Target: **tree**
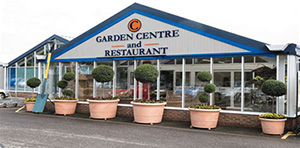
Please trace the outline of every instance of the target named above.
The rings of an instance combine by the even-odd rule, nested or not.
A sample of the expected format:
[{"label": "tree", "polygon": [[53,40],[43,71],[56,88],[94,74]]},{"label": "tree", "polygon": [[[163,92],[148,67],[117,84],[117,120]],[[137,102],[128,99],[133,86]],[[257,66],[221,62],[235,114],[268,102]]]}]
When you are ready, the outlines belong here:
[{"label": "tree", "polygon": [[67,72],[63,75],[63,79],[67,81],[70,81],[75,79],[75,73],[73,72]]},{"label": "tree", "polygon": [[139,81],[143,83],[152,83],[156,81],[158,76],[158,72],[155,66],[154,66],[150,64],[144,64],[139,66],[138,66],[134,72],[134,77],[135,77],[137,81]]},{"label": "tree", "polygon": [[199,72],[197,75],[197,79],[203,82],[209,82],[212,78],[212,76],[210,72],[206,71],[201,71],[203,72]]},{"label": "tree", "polygon": [[73,72],[67,72],[63,75],[63,79],[59,81],[58,80],[57,86],[62,89],[62,94],[65,96],[69,96],[70,98],[73,94],[73,91],[72,90],[68,90],[64,89],[67,88],[69,83],[67,82],[70,81],[71,81],[75,79],[75,73]]},{"label": "tree", "polygon": [[[96,80],[94,81],[101,82],[102,84],[104,88],[104,84],[106,82],[112,81],[113,80],[114,72],[112,67],[110,66],[104,65],[100,65],[98,66],[94,69],[93,69],[92,73],[92,77]],[[104,94],[104,89],[103,90],[103,96]]]},{"label": "tree", "polygon": [[60,80],[57,84],[58,87],[62,89],[64,89],[68,86],[68,82],[64,80]]},{"label": "tree", "polygon": [[92,74],[92,76],[97,82],[101,82],[102,83],[111,81],[113,79],[114,73],[113,68],[110,66],[104,65],[101,65],[97,66],[94,70],[93,68]]},{"label": "tree", "polygon": [[33,78],[29,78],[26,83],[28,87],[29,86],[31,89],[32,87],[32,98],[34,94],[33,90],[34,92],[34,88],[38,87],[41,83],[40,79],[39,79],[35,77],[31,77]]},{"label": "tree", "polygon": [[204,89],[205,93],[204,94],[200,94],[198,98],[201,103],[207,104],[207,103],[209,100],[209,96],[208,94],[215,92],[216,88],[217,87],[213,84],[212,84],[208,83],[210,80],[212,80],[212,76],[210,72],[206,71],[201,71],[203,72],[199,72],[197,75],[197,79],[198,79],[203,82],[205,82],[209,84],[207,84],[204,86]]},{"label": "tree", "polygon": [[62,91],[62,94],[66,96],[71,97],[72,96],[74,92],[71,90],[66,89]]},{"label": "tree", "polygon": [[143,64],[139,66],[135,69],[134,74],[134,78],[135,76],[136,80],[142,83],[149,83],[148,92],[148,97],[150,100],[150,83],[152,83],[156,81],[158,76],[158,72],[155,66],[154,66],[150,64]]},{"label": "tree", "polygon": [[267,80],[262,84],[261,88],[262,92],[267,95],[270,95],[272,99],[272,113],[274,113],[274,105],[275,97],[277,97],[285,95],[287,90],[286,86],[283,82],[275,80]]}]

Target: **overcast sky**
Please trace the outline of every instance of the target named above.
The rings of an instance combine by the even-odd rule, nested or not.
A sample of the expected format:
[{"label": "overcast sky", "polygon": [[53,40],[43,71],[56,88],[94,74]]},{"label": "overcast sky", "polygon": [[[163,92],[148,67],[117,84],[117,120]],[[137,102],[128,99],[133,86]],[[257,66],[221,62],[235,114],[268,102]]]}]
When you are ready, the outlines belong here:
[{"label": "overcast sky", "polygon": [[8,62],[30,49],[53,34],[63,36],[76,37],[91,28],[105,20],[135,2],[195,21],[221,29],[270,44],[278,44],[295,43],[300,45],[300,5],[299,0],[204,0],[134,0],[36,0],[0,0],[0,30],[1,34],[0,39],[0,62]]}]

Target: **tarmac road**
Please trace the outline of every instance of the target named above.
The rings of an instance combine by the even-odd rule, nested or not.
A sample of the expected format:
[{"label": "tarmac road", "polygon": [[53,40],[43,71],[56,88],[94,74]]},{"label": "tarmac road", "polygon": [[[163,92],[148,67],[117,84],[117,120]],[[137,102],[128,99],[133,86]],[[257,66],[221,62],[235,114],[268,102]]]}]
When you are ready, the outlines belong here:
[{"label": "tarmac road", "polygon": [[279,136],[254,135],[234,134],[234,133],[210,131],[198,129],[178,128],[163,126],[155,126],[122,122],[109,120],[109,121],[85,119],[81,118],[67,117],[51,115],[41,115],[23,112],[19,113],[15,113],[13,109],[8,109],[0,108],[0,144],[4,145],[6,148],[13,147],[31,148],[36,147],[47,147],[51,148],[55,147],[68,148],[68,147],[75,148],[101,148],[120,147],[124,148],[147,147],[178,148],[182,148],[187,147],[191,148],[195,147],[200,148],[277,148],[281,147],[286,148],[296,148],[300,147],[300,138],[293,138],[281,141]]}]

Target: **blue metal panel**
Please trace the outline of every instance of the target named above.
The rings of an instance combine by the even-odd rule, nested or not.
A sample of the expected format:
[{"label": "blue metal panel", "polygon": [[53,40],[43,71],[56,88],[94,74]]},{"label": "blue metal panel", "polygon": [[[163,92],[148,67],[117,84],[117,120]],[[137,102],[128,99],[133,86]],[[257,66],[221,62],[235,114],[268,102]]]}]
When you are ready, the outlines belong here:
[{"label": "blue metal panel", "polygon": [[87,40],[106,29],[134,13],[138,13],[169,24],[200,34],[220,41],[235,46],[248,50],[255,53],[260,53],[262,54],[267,53],[272,54],[267,48],[265,43],[257,41],[228,32],[209,26],[196,22],[180,17],[158,10],[135,3],[130,6],[96,26],[84,33],[74,39],[64,46],[60,48],[53,52],[53,56],[52,60],[56,62],[55,58]]},{"label": "blue metal panel", "polygon": [[277,54],[263,53],[258,53],[244,52],[241,52],[237,53],[226,53],[208,54],[201,54],[183,55],[179,55],[153,56],[135,57],[125,57],[127,58],[122,57],[104,58],[85,58],[67,59],[55,59],[51,61],[56,62],[68,62],[85,61],[108,61],[117,60],[115,61],[124,60],[145,60],[164,59],[172,59],[191,58],[200,58],[219,57],[227,57],[246,56],[262,56],[275,57],[276,55]]}]

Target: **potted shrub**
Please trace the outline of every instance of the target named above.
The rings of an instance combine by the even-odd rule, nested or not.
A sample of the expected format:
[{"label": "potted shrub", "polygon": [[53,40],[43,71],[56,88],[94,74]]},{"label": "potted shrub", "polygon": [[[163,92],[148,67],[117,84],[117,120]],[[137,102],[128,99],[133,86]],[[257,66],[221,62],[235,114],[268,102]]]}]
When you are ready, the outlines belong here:
[{"label": "potted shrub", "polygon": [[62,89],[62,94],[65,96],[61,97],[54,98],[55,110],[55,114],[60,114],[66,116],[66,115],[70,115],[75,113],[78,100],[72,97],[70,97],[74,94],[72,90],[66,89],[68,85],[68,81],[74,80],[75,76],[74,73],[72,73],[68,72],[70,73],[65,73],[63,77],[64,80],[61,80],[57,83],[58,87]]},{"label": "potted shrub", "polygon": [[34,97],[29,97],[31,98],[26,98],[24,102],[25,102],[26,110],[28,112],[32,112],[33,109],[36,101],[36,98]]},{"label": "potted shrub", "polygon": [[28,112],[32,112],[32,110],[35,104],[36,98],[34,96],[34,88],[38,87],[41,83],[41,82],[38,78],[34,77],[33,78],[29,78],[26,83],[28,87],[29,86],[31,89],[32,87],[32,97],[30,98],[25,99],[24,103],[25,102],[26,109]]},{"label": "potted shrub", "polygon": [[58,114],[66,116],[67,115],[75,114],[77,104],[78,100],[74,98],[67,96],[63,97],[60,97],[54,98],[55,110],[55,114]]},{"label": "potted shrub", "polygon": [[262,84],[261,88],[262,92],[266,94],[266,95],[270,95],[272,99],[272,114],[263,114],[259,116],[259,118],[261,122],[263,133],[268,134],[276,134],[280,135],[283,134],[286,120],[287,120],[285,116],[283,115],[279,115],[274,113],[274,104],[276,97],[278,97],[286,94],[286,86],[283,82],[275,80],[267,80]]},{"label": "potted shrub", "polygon": [[[132,101],[131,104],[133,105],[134,121],[134,122],[141,123],[149,123],[153,126],[153,123],[160,123],[162,120],[163,115],[164,107],[167,103],[162,101],[156,100],[151,100],[149,99],[150,91],[148,91],[148,100],[146,99],[141,99]],[[152,65],[148,64],[144,64],[140,66],[135,69],[134,74],[134,78],[135,76],[136,80],[141,82],[142,83],[151,83],[155,82],[158,76],[158,72],[156,68]]]},{"label": "potted shrub", "polygon": [[[213,105],[208,105],[207,103],[209,100],[209,94],[214,92],[216,90],[216,86],[213,84],[209,84],[209,83],[205,85],[204,88],[205,93],[199,94],[198,98],[201,103],[201,104],[189,106],[191,124],[190,128],[194,127],[201,128],[208,128],[210,131],[211,129],[212,128],[216,128],[218,122],[219,114],[220,110],[221,110],[219,106]],[[198,79],[203,82],[209,82],[212,78],[212,76],[208,71],[198,72],[197,77]]]},{"label": "potted shrub", "polygon": [[[96,98],[88,99],[87,101],[89,102],[90,118],[98,119],[102,119],[115,118],[116,115],[118,102],[121,101],[116,97],[102,97],[100,98]],[[108,82],[112,80],[114,75],[114,71],[113,71],[112,67],[105,65],[98,65],[92,72],[92,77],[96,80],[94,81],[100,82],[104,85],[105,82]]]}]

